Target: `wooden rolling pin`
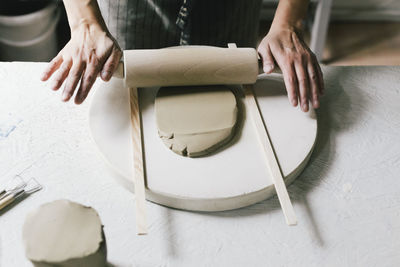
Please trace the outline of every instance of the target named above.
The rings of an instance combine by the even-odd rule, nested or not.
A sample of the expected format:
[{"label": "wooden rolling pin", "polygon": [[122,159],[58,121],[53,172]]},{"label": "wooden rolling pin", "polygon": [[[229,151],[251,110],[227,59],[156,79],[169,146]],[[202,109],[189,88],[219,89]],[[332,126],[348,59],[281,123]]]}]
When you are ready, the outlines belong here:
[{"label": "wooden rolling pin", "polygon": [[189,46],[185,47],[156,49],[132,50],[124,51],[124,63],[121,62],[114,76],[124,78],[127,87],[177,86],[186,85],[232,84],[252,84],[256,82],[258,73],[258,59],[256,50],[252,48],[225,48],[202,46]]}]

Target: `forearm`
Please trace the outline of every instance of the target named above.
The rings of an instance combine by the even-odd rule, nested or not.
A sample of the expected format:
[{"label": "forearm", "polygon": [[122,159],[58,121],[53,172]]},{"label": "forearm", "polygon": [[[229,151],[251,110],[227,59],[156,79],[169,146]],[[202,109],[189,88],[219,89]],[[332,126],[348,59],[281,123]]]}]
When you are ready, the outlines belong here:
[{"label": "forearm", "polygon": [[107,28],[101,14],[98,4],[96,0],[64,0],[64,3],[71,31],[72,32],[79,27],[83,25],[93,27],[99,27],[106,32]]},{"label": "forearm", "polygon": [[302,25],[302,21],[306,14],[309,0],[280,0],[278,5],[272,25],[272,27],[287,27],[299,30]]}]

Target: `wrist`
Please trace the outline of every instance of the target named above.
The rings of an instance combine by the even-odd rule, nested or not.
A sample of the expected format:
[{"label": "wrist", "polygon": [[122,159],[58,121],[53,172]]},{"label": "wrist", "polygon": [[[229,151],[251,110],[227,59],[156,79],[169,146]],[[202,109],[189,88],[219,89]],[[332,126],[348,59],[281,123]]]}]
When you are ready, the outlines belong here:
[{"label": "wrist", "polygon": [[280,0],[278,6],[277,10],[276,10],[273,22],[271,26],[271,29],[287,30],[297,32],[303,32],[303,19],[307,13],[308,0]]},{"label": "wrist", "polygon": [[70,23],[71,37],[72,37],[83,32],[94,33],[103,32],[107,33],[107,28],[103,27],[98,21],[94,21],[86,18],[82,18],[78,20],[77,20],[72,23]]},{"label": "wrist", "polygon": [[96,0],[64,0],[65,7],[68,18],[69,25],[71,30],[71,34],[74,32],[83,28],[88,29],[107,31],[107,28],[101,15],[99,7]]},{"label": "wrist", "polygon": [[275,23],[275,22],[271,24],[270,31],[274,32],[275,31],[287,31],[291,32],[302,33],[303,29],[302,22],[297,23],[283,22],[279,22]]}]

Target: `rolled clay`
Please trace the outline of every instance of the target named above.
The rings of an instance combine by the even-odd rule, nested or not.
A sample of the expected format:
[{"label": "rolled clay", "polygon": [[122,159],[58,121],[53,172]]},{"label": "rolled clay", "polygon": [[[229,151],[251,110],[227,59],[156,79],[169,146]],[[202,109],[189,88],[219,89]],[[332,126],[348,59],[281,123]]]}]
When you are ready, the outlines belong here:
[{"label": "rolled clay", "polygon": [[220,85],[214,85],[210,86],[198,86],[166,87],[160,88],[157,94],[155,102],[155,112],[158,131],[160,137],[166,146],[176,153],[184,156],[195,157],[204,156],[213,152],[231,140],[234,134],[237,122],[238,112],[236,97],[228,87]]},{"label": "rolled clay", "polygon": [[23,227],[23,239],[26,256],[36,267],[61,266],[66,267],[93,266],[106,266],[106,244],[101,222],[98,214],[93,208],[84,206],[77,203],[66,200],[59,200],[41,205],[39,208],[28,214]]}]

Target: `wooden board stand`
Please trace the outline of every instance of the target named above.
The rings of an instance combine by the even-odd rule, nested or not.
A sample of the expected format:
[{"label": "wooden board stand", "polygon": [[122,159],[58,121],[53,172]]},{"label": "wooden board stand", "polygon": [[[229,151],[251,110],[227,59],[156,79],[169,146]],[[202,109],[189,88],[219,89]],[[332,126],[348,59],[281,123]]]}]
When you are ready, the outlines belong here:
[{"label": "wooden board stand", "polygon": [[131,123],[132,125],[132,138],[134,169],[133,176],[133,180],[135,193],[136,219],[136,224],[137,234],[140,235],[147,234],[147,222],[146,211],[145,188],[145,180],[144,175],[142,139],[141,122],[139,105],[138,96],[138,90],[135,86],[134,88],[129,88],[130,94]]},{"label": "wooden board stand", "polygon": [[271,141],[269,137],[268,132],[266,126],[263,121],[261,114],[256,101],[253,90],[252,85],[244,85],[245,93],[245,98],[247,103],[250,110],[250,114],[252,118],[256,132],[267,161],[267,165],[271,175],[286,221],[288,225],[296,225],[297,221],[292,204],[289,197],[283,178],[278,162],[275,155]]}]

